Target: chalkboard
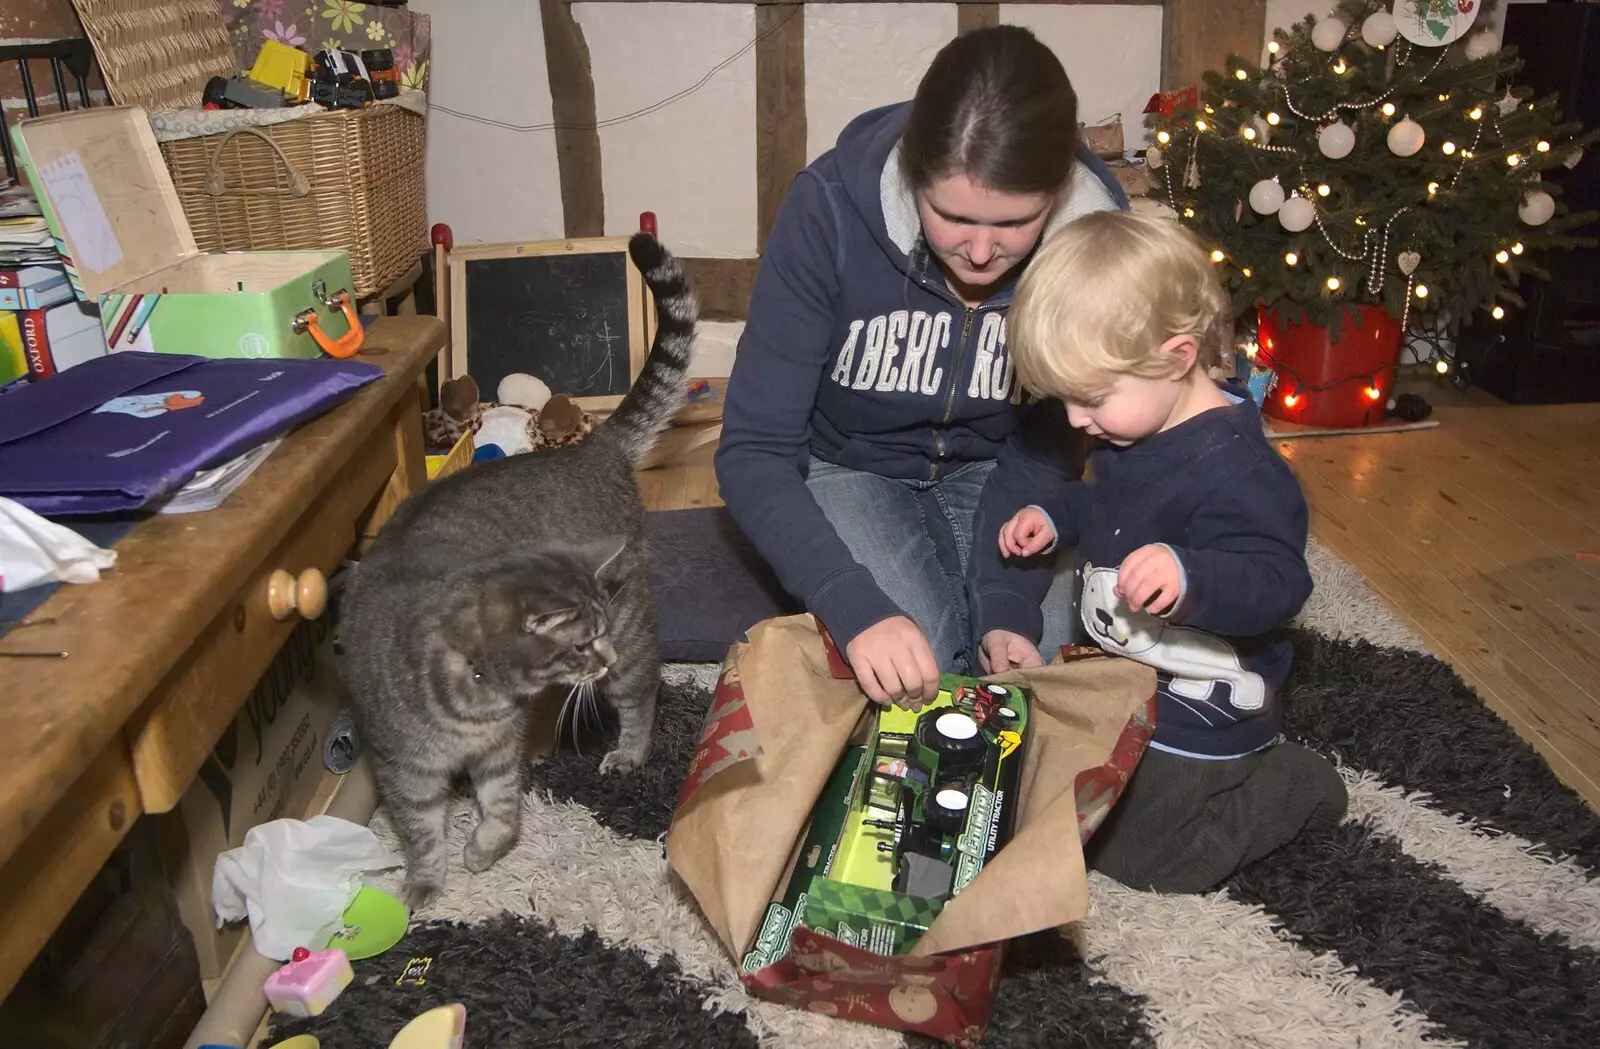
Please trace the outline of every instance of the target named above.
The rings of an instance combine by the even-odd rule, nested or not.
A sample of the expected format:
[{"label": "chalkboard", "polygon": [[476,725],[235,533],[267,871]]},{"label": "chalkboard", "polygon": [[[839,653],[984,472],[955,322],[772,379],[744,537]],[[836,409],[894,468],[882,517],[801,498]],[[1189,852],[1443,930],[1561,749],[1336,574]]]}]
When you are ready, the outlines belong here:
[{"label": "chalkboard", "polygon": [[472,375],[485,400],[491,400],[505,375],[522,371],[542,379],[554,393],[567,393],[588,409],[610,409],[620,402],[643,366],[648,322],[642,279],[626,254],[627,238],[591,238],[526,244],[462,246],[451,253],[455,373]]}]

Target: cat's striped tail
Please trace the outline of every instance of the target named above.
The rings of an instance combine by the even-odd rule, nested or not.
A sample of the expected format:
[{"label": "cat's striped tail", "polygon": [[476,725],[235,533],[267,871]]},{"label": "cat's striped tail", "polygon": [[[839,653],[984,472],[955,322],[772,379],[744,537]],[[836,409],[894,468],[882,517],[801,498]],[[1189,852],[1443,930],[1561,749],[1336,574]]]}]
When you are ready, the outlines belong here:
[{"label": "cat's striped tail", "polygon": [[678,260],[652,236],[638,232],[629,241],[629,254],[654,296],[659,321],[654,341],[641,373],[622,402],[597,431],[616,443],[634,464],[641,462],[659,434],[668,426],[685,401],[686,382],[698,317],[698,304]]}]

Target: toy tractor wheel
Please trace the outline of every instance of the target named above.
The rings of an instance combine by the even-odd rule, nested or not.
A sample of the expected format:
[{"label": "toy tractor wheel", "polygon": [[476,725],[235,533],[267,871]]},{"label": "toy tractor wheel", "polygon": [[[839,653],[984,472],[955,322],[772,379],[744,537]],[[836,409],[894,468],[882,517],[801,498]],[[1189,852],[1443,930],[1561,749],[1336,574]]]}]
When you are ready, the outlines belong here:
[{"label": "toy tractor wheel", "polygon": [[987,743],[978,723],[972,716],[962,711],[945,708],[931,711],[924,715],[917,725],[921,743],[939,754],[941,774],[955,767],[970,767],[980,763],[986,751]]},{"label": "toy tractor wheel", "polygon": [[971,798],[965,790],[954,787],[945,787],[929,793],[924,799],[924,813],[927,823],[943,835],[958,834],[965,822]]}]

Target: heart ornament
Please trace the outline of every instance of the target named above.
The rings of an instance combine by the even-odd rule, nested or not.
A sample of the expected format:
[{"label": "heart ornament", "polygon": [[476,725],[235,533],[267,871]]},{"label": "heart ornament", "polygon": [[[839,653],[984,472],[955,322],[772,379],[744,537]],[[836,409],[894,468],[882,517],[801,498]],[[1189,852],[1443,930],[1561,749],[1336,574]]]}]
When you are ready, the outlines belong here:
[{"label": "heart ornament", "polygon": [[1420,264],[1420,255],[1413,251],[1399,252],[1396,259],[1399,270],[1406,276],[1411,276]]}]

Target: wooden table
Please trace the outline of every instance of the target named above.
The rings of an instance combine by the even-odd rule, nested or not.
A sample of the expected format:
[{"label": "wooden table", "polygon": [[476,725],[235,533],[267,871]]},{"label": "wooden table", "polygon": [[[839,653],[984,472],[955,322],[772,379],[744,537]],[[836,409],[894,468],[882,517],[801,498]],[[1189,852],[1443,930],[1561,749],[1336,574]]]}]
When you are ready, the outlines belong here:
[{"label": "wooden table", "polygon": [[423,372],[447,342],[445,328],[435,317],[382,317],[371,325],[361,359],[383,367],[388,374],[331,412],[293,432],[221,508],[200,514],[155,516],[140,523],[116,545],[118,566],[97,584],[62,587],[30,617],[57,620],[0,637],[0,650],[66,650],[66,659],[0,659],[0,997],[6,995],[140,814],[170,811],[298,621],[297,601],[307,614],[320,614],[318,585],[352,548],[371,538],[401,500],[426,479],[421,429]]}]

